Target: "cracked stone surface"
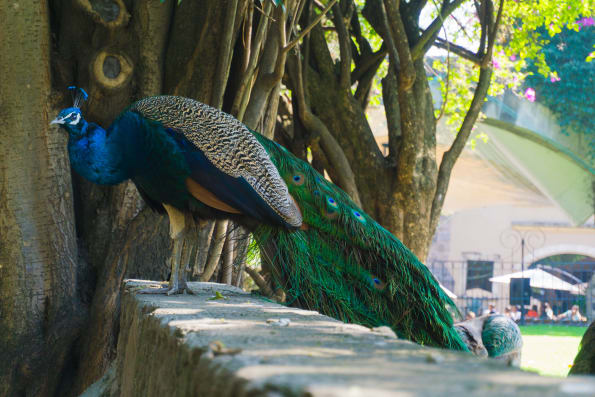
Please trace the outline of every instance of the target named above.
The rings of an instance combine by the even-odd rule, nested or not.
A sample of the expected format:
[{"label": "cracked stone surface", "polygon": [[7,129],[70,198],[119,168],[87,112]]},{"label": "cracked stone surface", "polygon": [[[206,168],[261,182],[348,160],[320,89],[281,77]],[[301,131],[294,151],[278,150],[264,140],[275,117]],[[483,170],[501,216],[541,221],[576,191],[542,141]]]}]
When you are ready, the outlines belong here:
[{"label": "cracked stone surface", "polygon": [[129,279],[124,287],[115,385],[103,395],[140,396],[344,396],[352,397],[393,396],[541,396],[595,395],[595,377],[574,377],[567,379],[544,377],[519,370],[489,359],[479,359],[467,354],[425,347],[400,339],[387,327],[372,330],[358,325],[346,324],[315,312],[282,306],[227,285],[208,283],[188,283],[195,295],[178,295],[172,296],[135,294],[136,290],[158,283]]}]

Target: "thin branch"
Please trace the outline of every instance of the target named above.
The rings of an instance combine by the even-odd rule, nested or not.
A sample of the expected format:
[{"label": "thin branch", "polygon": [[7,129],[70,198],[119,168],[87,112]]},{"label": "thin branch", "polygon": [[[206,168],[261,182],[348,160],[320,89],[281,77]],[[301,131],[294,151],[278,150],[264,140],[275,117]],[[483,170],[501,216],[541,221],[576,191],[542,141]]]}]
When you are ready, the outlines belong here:
[{"label": "thin branch", "polygon": [[448,35],[446,29],[442,29],[444,30],[445,39],[447,46],[447,72],[445,88],[445,93],[439,115],[435,121],[436,125],[443,116],[445,112],[448,99],[450,84],[450,78],[451,66],[450,57],[451,51],[450,46],[448,40]]},{"label": "thin branch", "polygon": [[231,59],[233,52],[232,41],[234,30],[234,28],[238,5],[238,0],[231,0],[228,5],[228,6],[225,18],[224,34],[221,47],[219,54],[219,66],[217,69],[217,73],[211,99],[211,105],[220,109],[223,103],[223,98],[229,75],[231,64]]},{"label": "thin branch", "polygon": [[382,58],[377,58],[375,63],[366,69],[363,75],[358,79],[358,83],[356,92],[354,96],[360,103],[363,109],[366,110],[369,99],[372,85],[373,81],[378,69],[382,63],[384,59]]},{"label": "thin branch", "polygon": [[450,18],[454,20],[456,24],[460,27],[461,30],[470,42],[475,40],[468,34],[466,29],[465,27],[458,19],[455,15],[450,15]]},{"label": "thin branch", "polygon": [[338,0],[331,0],[327,6],[317,17],[313,22],[304,29],[300,33],[296,38],[285,46],[282,51],[287,52],[297,45],[321,20],[330,10],[333,6]]},{"label": "thin branch", "polygon": [[243,36],[244,40],[243,42],[244,52],[244,56],[242,68],[242,73],[245,73],[247,71],[251,56],[252,31],[253,19],[254,3],[250,2],[244,21],[244,32]]},{"label": "thin branch", "polygon": [[225,284],[232,284],[233,262],[234,240],[234,235],[233,224],[230,222],[228,226],[228,234],[225,240],[223,248],[221,266],[221,282]]},{"label": "thin branch", "polygon": [[268,28],[270,21],[269,15],[272,9],[272,2],[266,2],[264,13],[260,18],[259,24],[252,44],[250,61],[246,70],[243,75],[235,97],[231,112],[235,116],[241,120],[246,109],[248,102],[251,90],[250,88],[253,82],[257,64]]},{"label": "thin branch", "polygon": [[389,152],[388,157],[390,163],[394,164],[399,152],[399,147],[402,135],[401,130],[400,113],[400,109],[398,101],[398,96],[397,81],[394,69],[390,68],[385,76],[382,80],[382,95],[387,123]]},{"label": "thin branch", "polygon": [[505,0],[500,0],[500,3],[497,15],[496,20],[489,35],[488,42],[488,48],[486,52],[486,56],[485,56],[483,61],[483,65],[486,66],[492,61],[493,50],[496,38],[497,38],[498,28],[500,24],[504,6]]},{"label": "thin branch", "polygon": [[335,4],[333,8],[333,21],[337,29],[340,51],[340,88],[348,90],[351,85],[351,63],[352,57],[350,45],[351,41],[339,4]]},{"label": "thin branch", "polygon": [[237,235],[235,247],[235,257],[233,266],[237,269],[236,276],[233,285],[242,288],[243,280],[243,275],[244,269],[246,265],[246,255],[248,250],[250,235],[248,231],[242,226],[238,226],[237,231]]},{"label": "thin branch", "polygon": [[416,75],[413,62],[413,58],[403,21],[398,6],[395,1],[386,0],[381,3],[381,10],[385,23],[388,28],[387,32],[389,36],[392,36],[392,40],[398,56],[398,64],[400,68],[398,75],[399,91],[410,91],[415,81]]},{"label": "thin branch", "polygon": [[210,280],[218,264],[221,257],[221,254],[226,237],[226,233],[228,224],[228,220],[217,220],[213,237],[213,243],[210,249],[210,253],[202,275],[201,274],[200,280],[205,282]]},{"label": "thin branch", "polygon": [[215,221],[208,221],[205,225],[200,227],[198,238],[199,245],[197,248],[197,253],[195,263],[194,263],[192,275],[197,276],[204,271],[208,257],[208,253],[211,243],[215,225]]},{"label": "thin branch", "polygon": [[387,54],[386,46],[383,45],[378,51],[367,56],[366,57],[362,57],[356,67],[351,74],[352,83],[356,82],[372,68],[377,69],[378,67],[377,65],[379,61],[382,61]]},{"label": "thin branch", "polygon": [[385,36],[386,36],[384,41],[387,45],[390,62],[395,70],[397,75],[399,71],[399,57],[390,27],[388,20],[388,18],[384,4],[380,0],[380,7],[382,24],[385,31]]},{"label": "thin branch", "polygon": [[482,59],[478,57],[475,53],[463,47],[438,37],[435,42],[435,46],[440,48],[449,50],[463,58],[468,60],[477,65],[481,64]]},{"label": "thin branch", "polygon": [[418,41],[411,50],[411,55],[414,60],[422,57],[425,53],[424,49],[429,48],[427,44],[434,42],[440,29],[444,25],[444,20],[462,4],[464,0],[455,0],[451,3],[445,4],[442,8],[439,14],[426,29]]}]

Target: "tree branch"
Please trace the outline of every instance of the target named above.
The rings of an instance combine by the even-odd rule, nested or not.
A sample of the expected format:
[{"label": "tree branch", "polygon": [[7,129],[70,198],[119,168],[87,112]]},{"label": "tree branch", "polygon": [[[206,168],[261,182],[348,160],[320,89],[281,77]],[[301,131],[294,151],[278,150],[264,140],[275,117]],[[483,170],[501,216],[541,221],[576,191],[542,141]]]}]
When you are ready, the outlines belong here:
[{"label": "tree branch", "polygon": [[[397,74],[400,91],[410,90],[415,81],[416,75],[409,43],[401,15],[398,7],[395,1],[387,0],[381,2],[380,7],[387,34],[390,39],[389,46],[389,55],[392,53],[393,60],[395,68],[398,65],[400,69]],[[391,51],[391,46],[394,49]]]},{"label": "tree branch", "polygon": [[354,96],[356,100],[358,100],[365,111],[368,103],[373,81],[377,71],[383,60],[382,58],[377,59],[376,63],[369,67],[363,75],[358,79],[358,83],[356,91]]},{"label": "tree branch", "polygon": [[440,48],[449,50],[463,58],[468,60],[472,62],[477,65],[480,65],[482,61],[476,54],[469,50],[461,46],[454,44],[453,43],[438,37],[437,36],[435,43],[436,46]]},{"label": "tree branch", "polygon": [[411,50],[411,55],[414,60],[423,56],[429,47],[428,43],[431,45],[435,40],[440,29],[444,23],[445,19],[462,4],[464,0],[455,0],[451,3],[444,3],[440,13],[439,14],[423,33],[419,40]]},{"label": "tree branch", "polygon": [[254,75],[256,70],[257,64],[264,41],[265,36],[270,22],[269,16],[272,9],[272,2],[266,2],[264,13],[261,15],[257,31],[252,44],[251,53],[252,54],[246,70],[243,75],[235,97],[231,112],[235,116],[241,120],[248,104],[251,89],[250,88],[254,80]]},{"label": "tree branch", "polygon": [[352,57],[350,45],[351,45],[351,41],[339,4],[335,4],[333,7],[333,20],[334,24],[337,29],[340,51],[340,87],[346,90],[350,89],[351,83],[351,63]]},{"label": "tree branch", "polygon": [[401,139],[401,129],[400,112],[398,98],[397,81],[394,69],[391,68],[382,80],[382,90],[384,106],[387,121],[389,153],[389,158],[394,163],[395,160],[399,152],[399,146]]},{"label": "tree branch", "polygon": [[367,74],[370,69],[377,69],[379,66],[379,60],[381,64],[381,62],[388,52],[384,43],[383,46],[376,52],[364,57],[362,57],[351,74],[352,84],[359,80],[363,76]]},{"label": "tree branch", "polygon": [[232,40],[233,36],[238,3],[238,0],[231,0],[228,5],[228,6],[225,18],[224,34],[222,39],[222,43],[219,54],[219,63],[216,76],[210,103],[213,106],[220,109],[223,103],[223,98],[229,75],[231,64],[231,58],[233,53]]},{"label": "tree branch", "polygon": [[334,5],[338,0],[331,0],[327,6],[317,17],[313,22],[304,29],[300,33],[294,40],[289,43],[283,48],[283,52],[287,52],[297,45],[321,20],[328,12]]},{"label": "tree branch", "polygon": [[223,248],[224,243],[226,239],[226,235],[228,224],[228,220],[217,220],[213,237],[213,244],[211,245],[210,252],[205,268],[200,278],[201,281],[206,282],[210,280],[219,262]]}]

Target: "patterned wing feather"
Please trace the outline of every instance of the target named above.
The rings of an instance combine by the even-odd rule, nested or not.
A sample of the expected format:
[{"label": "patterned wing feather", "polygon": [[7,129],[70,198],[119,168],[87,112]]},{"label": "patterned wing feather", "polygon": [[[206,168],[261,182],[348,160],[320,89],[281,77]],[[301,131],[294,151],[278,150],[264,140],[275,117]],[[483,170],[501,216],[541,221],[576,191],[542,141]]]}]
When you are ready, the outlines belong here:
[{"label": "patterned wing feather", "polygon": [[189,98],[173,96],[156,96],[142,99],[132,104],[128,110],[140,113],[143,117],[160,123],[184,135],[217,169],[234,178],[243,178],[266,204],[290,226],[299,227],[302,223],[301,213],[289,195],[287,187],[266,151],[251,132],[239,121],[232,116],[219,110]]}]

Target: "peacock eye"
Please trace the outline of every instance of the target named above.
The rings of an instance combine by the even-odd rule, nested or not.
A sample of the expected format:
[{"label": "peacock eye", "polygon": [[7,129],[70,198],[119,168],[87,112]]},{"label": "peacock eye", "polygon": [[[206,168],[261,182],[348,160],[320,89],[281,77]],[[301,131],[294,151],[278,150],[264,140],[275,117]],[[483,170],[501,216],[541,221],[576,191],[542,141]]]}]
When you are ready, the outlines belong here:
[{"label": "peacock eye", "polygon": [[382,290],[386,287],[386,283],[384,282],[380,279],[375,276],[371,275],[370,276],[370,280],[373,287],[378,290]]},{"label": "peacock eye", "polygon": [[292,180],[293,184],[297,186],[301,186],[304,184],[306,179],[304,174],[300,172],[299,172],[292,176]]},{"label": "peacock eye", "polygon": [[363,217],[361,213],[355,210],[352,211],[352,212],[355,218],[359,221],[363,223],[366,223],[366,219]]}]

